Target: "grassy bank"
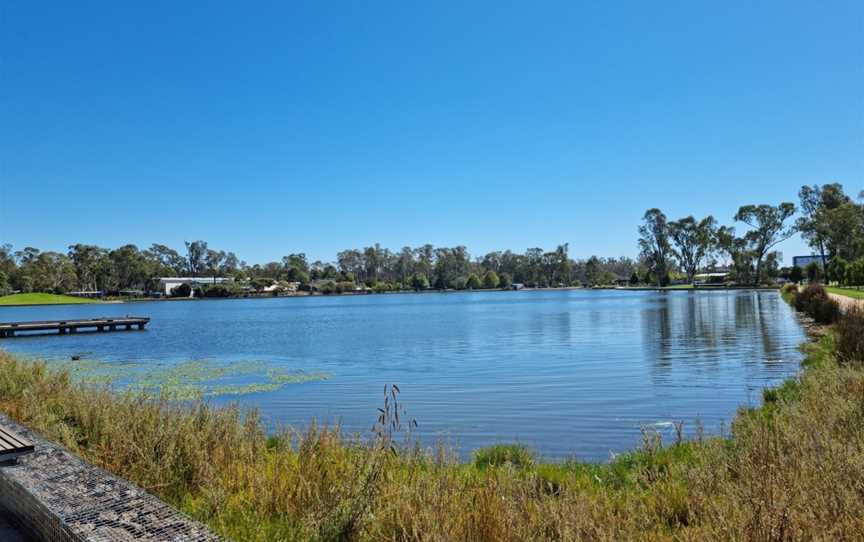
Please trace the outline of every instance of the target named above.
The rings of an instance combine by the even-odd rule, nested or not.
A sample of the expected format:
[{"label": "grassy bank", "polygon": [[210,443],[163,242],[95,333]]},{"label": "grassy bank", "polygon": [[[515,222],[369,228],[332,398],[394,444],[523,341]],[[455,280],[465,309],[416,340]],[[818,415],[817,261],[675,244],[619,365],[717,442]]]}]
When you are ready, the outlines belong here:
[{"label": "grassy bank", "polygon": [[857,299],[864,299],[864,290],[857,289],[851,288],[847,288],[827,286],[825,288],[828,292],[852,298]]},{"label": "grassy bank", "polygon": [[740,410],[727,438],[702,438],[664,443],[648,433],[643,447],[603,465],[574,462],[544,463],[521,446],[498,446],[476,451],[474,461],[460,464],[445,448],[424,452],[411,445],[407,420],[393,388],[380,412],[370,413],[370,421],[378,417],[375,437],[361,441],[331,429],[314,427],[303,433],[267,437],[255,413],[242,413],[236,408],[214,408],[202,403],[180,408],[163,397],[121,394],[73,383],[67,373],[48,370],[43,364],[22,361],[0,352],[0,409],[111,471],[132,480],[234,540],[734,540],[862,539],[864,532],[864,380],[860,352],[849,355],[848,338],[861,332],[864,315],[858,314],[854,325],[843,324],[807,347],[806,368],[799,377],[765,393],[764,407]]},{"label": "grassy bank", "polygon": [[0,306],[29,305],[73,304],[96,303],[96,300],[71,296],[46,293],[20,293],[4,296],[0,296]]}]

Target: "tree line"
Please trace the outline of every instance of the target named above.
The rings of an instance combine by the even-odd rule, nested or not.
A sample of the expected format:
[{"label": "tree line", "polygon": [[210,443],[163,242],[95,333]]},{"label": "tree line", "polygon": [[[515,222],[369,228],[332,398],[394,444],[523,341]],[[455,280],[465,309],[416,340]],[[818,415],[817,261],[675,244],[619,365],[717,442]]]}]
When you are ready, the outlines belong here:
[{"label": "tree line", "polygon": [[0,245],[0,291],[46,292],[97,291],[112,295],[130,291],[156,291],[159,277],[181,276],[233,278],[235,284],[258,290],[280,283],[299,283],[302,289],[319,289],[325,291],[349,291],[359,287],[383,291],[395,290],[508,288],[514,283],[522,283],[529,287],[540,287],[613,284],[621,277],[629,277],[643,270],[644,266],[629,257],[605,258],[594,256],[587,259],[571,259],[567,243],[548,251],[533,247],[520,254],[508,250],[491,252],[481,257],[472,257],[464,246],[438,247],[429,244],[392,251],[377,244],[359,249],[349,249],[339,252],[333,262],[309,261],[305,253],[290,253],[278,261],[249,265],[233,252],[212,249],[205,240],[186,242],[182,253],[163,244],[154,244],[143,250],[131,244],[112,249],[83,244],[70,245],[67,252],[41,251],[30,246],[16,251],[10,244]]},{"label": "tree line", "polygon": [[[712,216],[699,219],[689,216],[672,221],[657,207],[647,210],[638,229],[639,257],[573,259],[566,243],[549,250],[530,248],[521,253],[505,250],[472,257],[465,246],[437,247],[430,244],[393,251],[378,244],[339,252],[333,262],[309,261],[304,253],[289,253],[278,261],[249,265],[233,252],[213,249],[203,240],[186,242],[181,252],[161,243],[142,249],[131,243],[114,249],[84,244],[70,245],[65,253],[26,247],[17,251],[9,244],[0,244],[0,291],[46,292],[99,291],[109,295],[132,291],[156,291],[160,276],[233,277],[235,289],[241,287],[259,291],[274,285],[294,283],[305,289],[338,292],[360,288],[378,291],[400,290],[505,288],[516,282],[535,287],[612,285],[622,280],[664,286],[676,279],[693,283],[697,273],[727,266],[735,283],[757,285],[774,281],[779,274],[796,281],[805,275],[812,279],[824,278],[842,284],[863,284],[864,261],[864,204],[856,203],[838,183],[802,187],[799,192],[800,210],[792,203],[741,206],[733,218],[735,225],[723,226]],[[776,245],[799,232],[815,253],[829,263],[823,268],[813,265],[809,270],[781,269]],[[228,296],[237,291],[221,291]]]},{"label": "tree line", "polygon": [[[668,285],[671,272],[678,270],[686,274],[688,282],[693,282],[698,271],[715,269],[721,260],[727,262],[732,280],[738,283],[757,285],[773,282],[781,274],[798,283],[805,275],[804,269],[780,269],[780,254],[774,248],[798,232],[825,264],[824,271],[821,266],[813,265],[806,273],[811,280],[822,278],[841,284],[863,284],[864,280],[857,269],[864,269],[864,203],[856,203],[844,190],[840,183],[805,186],[799,191],[800,215],[795,219],[798,209],[793,202],[741,206],[732,219],[743,228],[739,233],[734,226],[721,226],[712,215],[698,220],[691,215],[671,222],[660,209],[652,208],[644,214],[639,231],[640,261],[649,269],[650,281],[660,286]],[[864,200],[864,191],[858,198]]]}]

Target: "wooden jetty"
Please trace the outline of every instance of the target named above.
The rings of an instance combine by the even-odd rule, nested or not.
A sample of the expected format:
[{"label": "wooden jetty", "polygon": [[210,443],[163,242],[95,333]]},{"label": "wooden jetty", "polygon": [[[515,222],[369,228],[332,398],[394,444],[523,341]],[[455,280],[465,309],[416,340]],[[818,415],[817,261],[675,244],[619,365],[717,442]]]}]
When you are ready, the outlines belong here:
[{"label": "wooden jetty", "polygon": [[64,320],[44,321],[14,322],[0,323],[0,338],[14,337],[16,333],[23,332],[58,331],[60,335],[75,333],[81,330],[90,330],[99,332],[136,329],[143,330],[151,318],[143,317],[125,316],[127,317]]}]

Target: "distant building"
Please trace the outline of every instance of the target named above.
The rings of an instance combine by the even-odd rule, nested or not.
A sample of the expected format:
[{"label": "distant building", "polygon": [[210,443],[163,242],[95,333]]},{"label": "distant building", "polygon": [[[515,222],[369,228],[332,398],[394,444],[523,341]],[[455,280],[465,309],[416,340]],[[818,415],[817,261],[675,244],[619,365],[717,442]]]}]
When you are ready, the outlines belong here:
[{"label": "distant building", "polygon": [[220,284],[233,282],[233,279],[220,277],[164,277],[159,279],[159,293],[166,296],[170,296],[173,289],[183,284],[187,284],[191,286],[209,284]]},{"label": "distant building", "polygon": [[821,267],[824,267],[825,262],[821,256],[817,255],[810,255],[806,256],[793,256],[793,267],[796,266],[802,268],[802,269],[806,267],[811,263],[815,263]]},{"label": "distant building", "polygon": [[720,284],[725,283],[729,275],[729,272],[719,272],[701,273],[694,275],[694,280],[696,284]]}]

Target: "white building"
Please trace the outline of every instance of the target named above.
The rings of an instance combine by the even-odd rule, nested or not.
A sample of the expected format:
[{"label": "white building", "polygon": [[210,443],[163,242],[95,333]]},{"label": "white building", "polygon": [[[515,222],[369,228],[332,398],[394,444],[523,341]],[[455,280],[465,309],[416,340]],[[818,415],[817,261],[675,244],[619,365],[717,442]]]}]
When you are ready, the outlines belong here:
[{"label": "white building", "polygon": [[219,277],[164,277],[159,279],[159,292],[165,296],[170,296],[173,289],[182,284],[188,284],[191,286],[208,284],[219,284],[231,282],[234,279]]}]

